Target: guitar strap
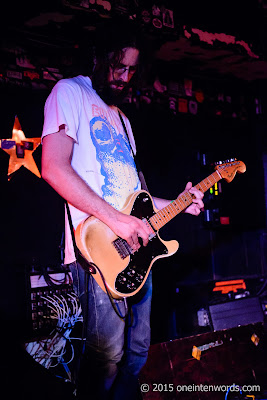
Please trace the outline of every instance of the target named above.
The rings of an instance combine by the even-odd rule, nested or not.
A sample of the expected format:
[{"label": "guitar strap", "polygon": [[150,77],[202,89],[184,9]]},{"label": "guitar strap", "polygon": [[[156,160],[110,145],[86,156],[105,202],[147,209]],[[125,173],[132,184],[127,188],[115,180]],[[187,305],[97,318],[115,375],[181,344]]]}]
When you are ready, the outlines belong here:
[{"label": "guitar strap", "polygon": [[96,273],[96,267],[94,263],[90,262],[85,259],[80,251],[77,246],[74,233],[74,228],[72,222],[69,206],[68,202],[65,199],[65,203],[68,219],[73,245],[75,257],[77,261],[81,264],[83,268],[87,273],[92,274]]},{"label": "guitar strap", "polygon": [[140,164],[138,159],[137,158],[136,154],[135,154],[130,141],[128,133],[126,128],[125,123],[119,110],[118,108],[118,112],[123,128],[125,133],[128,139],[132,152],[134,160],[139,177],[141,184],[142,189],[148,191],[148,189],[144,176],[143,172],[142,172]]}]

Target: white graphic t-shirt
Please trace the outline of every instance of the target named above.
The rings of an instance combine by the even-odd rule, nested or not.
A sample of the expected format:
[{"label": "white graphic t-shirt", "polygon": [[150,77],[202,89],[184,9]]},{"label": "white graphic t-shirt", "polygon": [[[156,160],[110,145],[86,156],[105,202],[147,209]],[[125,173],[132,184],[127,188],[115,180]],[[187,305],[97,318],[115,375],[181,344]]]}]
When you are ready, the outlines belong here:
[{"label": "white graphic t-shirt", "polygon": [[[44,123],[42,137],[57,132],[61,125],[65,125],[65,133],[74,140],[73,156],[71,163],[72,167],[93,190],[115,208],[119,210],[123,207],[128,196],[141,188],[140,182],[129,143],[120,120],[117,107],[107,106],[96,93],[89,77],[78,76],[70,79],[63,79],[55,85],[46,101],[44,113]],[[74,262],[74,254],[68,222],[66,224],[65,263]],[[74,228],[88,215],[69,204]],[[133,150],[136,151],[132,130],[128,119],[122,114]]]}]

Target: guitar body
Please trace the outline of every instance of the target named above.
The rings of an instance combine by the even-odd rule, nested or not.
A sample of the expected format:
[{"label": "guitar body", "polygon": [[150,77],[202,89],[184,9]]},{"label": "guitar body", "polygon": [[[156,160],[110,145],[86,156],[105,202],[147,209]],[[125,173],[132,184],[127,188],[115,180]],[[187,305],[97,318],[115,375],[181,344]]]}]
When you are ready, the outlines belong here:
[{"label": "guitar body", "polygon": [[[145,247],[141,245],[140,249],[136,252],[132,254],[128,251],[129,247],[123,239],[117,237],[109,227],[98,219],[92,216],[87,218],[79,224],[76,230],[75,235],[77,245],[82,254],[89,262],[93,262],[101,271],[105,279],[108,288],[114,298],[119,298],[132,296],[140,290],[145,282],[153,264],[157,259],[173,255],[178,249],[179,245],[176,240],[168,241],[162,240],[157,231],[149,241],[148,245]],[[129,196],[125,205],[121,212],[142,219],[148,219],[156,213],[151,196],[145,191],[140,190]],[[105,290],[102,278],[98,270],[93,276],[102,289]]]},{"label": "guitar body", "polygon": [[[80,223],[77,228],[75,234],[76,242],[79,249],[82,254],[89,262],[93,263],[97,266],[96,272],[93,276],[102,289],[105,291],[105,286],[101,274],[102,274],[108,288],[114,298],[120,298],[132,296],[140,290],[145,282],[152,266],[157,259],[173,255],[178,249],[179,245],[176,240],[169,241],[165,241],[161,239],[158,233],[159,229],[188,207],[193,202],[194,196],[188,191],[182,192],[176,199],[160,210],[156,210],[153,204],[150,194],[142,190],[132,194],[127,200],[125,205],[121,212],[134,216],[140,219],[145,219],[153,228],[155,232],[150,238],[148,245],[144,247],[140,238],[141,246],[138,251],[133,253],[131,248],[125,240],[119,237],[105,224],[95,217],[89,217]],[[235,159],[231,159],[224,163],[219,163],[215,168],[214,172],[195,186],[200,191],[204,193],[223,177],[228,183],[232,181],[237,173],[243,173],[247,170],[244,163]]]}]

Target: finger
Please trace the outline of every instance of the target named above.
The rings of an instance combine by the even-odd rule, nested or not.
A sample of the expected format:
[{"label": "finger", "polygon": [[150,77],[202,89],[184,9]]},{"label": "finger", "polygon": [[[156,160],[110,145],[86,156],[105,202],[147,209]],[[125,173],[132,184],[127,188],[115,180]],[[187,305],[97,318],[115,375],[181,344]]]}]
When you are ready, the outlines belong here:
[{"label": "finger", "polygon": [[131,238],[129,243],[130,245],[135,251],[139,249],[141,246],[139,239],[140,237],[142,240],[143,246],[146,246],[148,243],[149,239],[149,235],[144,231],[143,231],[140,230],[133,233],[132,234]]},{"label": "finger", "polygon": [[199,205],[194,205],[192,209],[192,211],[193,215],[198,216],[199,215],[201,211],[199,207],[197,206]]},{"label": "finger", "polygon": [[142,238],[143,242],[144,247],[145,246],[147,245],[149,241],[149,237],[151,233],[153,233],[152,229],[148,222],[146,223],[145,221],[141,220],[140,221],[141,223],[138,232],[138,236]]},{"label": "finger", "polygon": [[188,182],[186,185],[185,190],[188,191],[192,188],[192,182]]},{"label": "finger", "polygon": [[204,208],[204,204],[202,200],[203,199],[197,198],[195,198],[192,200],[194,204],[199,205],[197,206],[201,209],[202,208]]},{"label": "finger", "polygon": [[147,245],[149,241],[149,237],[151,233],[152,228],[143,221],[137,218],[136,217],[134,222],[135,222],[131,235],[131,239],[132,243],[128,243],[132,246],[130,247],[134,246],[134,249],[138,249],[140,246],[139,237],[141,238],[144,246],[146,246]]},{"label": "finger", "polygon": [[138,240],[138,236],[136,235],[132,235],[127,241],[131,248],[135,251],[139,249],[140,248],[140,244]]},{"label": "finger", "polygon": [[138,235],[142,240],[143,241],[143,245],[146,246],[148,244],[149,238],[149,234],[145,231],[140,231],[138,234]]},{"label": "finger", "polygon": [[197,206],[195,210],[195,214],[197,217],[200,213],[201,211]]},{"label": "finger", "polygon": [[138,238],[138,235],[136,234],[135,233],[132,237],[132,238],[134,245],[134,246],[139,247],[140,245]]},{"label": "finger", "polygon": [[196,198],[201,198],[201,200],[204,196],[204,193],[203,193],[199,190],[194,187],[192,187],[189,191],[192,195],[193,193]]}]

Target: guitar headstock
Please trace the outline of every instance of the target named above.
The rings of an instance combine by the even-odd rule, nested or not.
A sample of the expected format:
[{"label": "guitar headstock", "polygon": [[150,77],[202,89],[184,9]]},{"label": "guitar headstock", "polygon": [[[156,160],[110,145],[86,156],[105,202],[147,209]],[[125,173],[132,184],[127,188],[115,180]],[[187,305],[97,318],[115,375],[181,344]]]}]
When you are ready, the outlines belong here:
[{"label": "guitar headstock", "polygon": [[217,170],[223,179],[225,179],[228,183],[232,181],[237,173],[244,173],[246,170],[246,166],[243,161],[239,161],[235,159],[232,159],[228,160],[224,161],[226,162],[221,162],[216,165],[215,170]]}]

